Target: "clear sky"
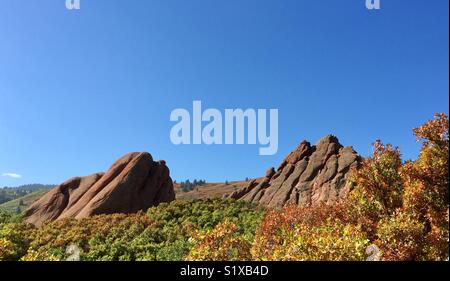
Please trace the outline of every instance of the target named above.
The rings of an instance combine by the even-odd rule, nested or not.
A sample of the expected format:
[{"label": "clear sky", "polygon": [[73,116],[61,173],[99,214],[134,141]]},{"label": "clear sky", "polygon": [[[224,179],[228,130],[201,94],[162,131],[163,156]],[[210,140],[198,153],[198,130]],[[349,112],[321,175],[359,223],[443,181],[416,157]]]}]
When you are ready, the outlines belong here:
[{"label": "clear sky", "polygon": [[[59,183],[70,177],[106,170],[115,159],[130,151],[148,151],[157,159],[165,159],[175,180],[202,178],[212,182],[262,176],[268,167],[277,165],[304,138],[314,143],[321,137],[330,133],[337,135],[343,145],[352,145],[362,156],[371,154],[371,143],[378,138],[399,146],[405,158],[416,158],[419,148],[410,130],[432,117],[434,112],[448,112],[449,71],[448,0],[381,0],[381,10],[366,10],[364,0],[339,1],[333,0],[241,0],[159,0],[137,1],[115,0],[81,0],[81,9],[76,11],[65,9],[65,0],[0,0],[0,174],[15,173],[22,177],[0,176],[0,186],[14,186],[27,183]],[[257,145],[193,145],[175,146],[170,141],[170,112],[176,108],[191,108],[193,100],[201,100],[204,107],[224,108],[279,108],[279,152],[272,156],[259,156]]]}]

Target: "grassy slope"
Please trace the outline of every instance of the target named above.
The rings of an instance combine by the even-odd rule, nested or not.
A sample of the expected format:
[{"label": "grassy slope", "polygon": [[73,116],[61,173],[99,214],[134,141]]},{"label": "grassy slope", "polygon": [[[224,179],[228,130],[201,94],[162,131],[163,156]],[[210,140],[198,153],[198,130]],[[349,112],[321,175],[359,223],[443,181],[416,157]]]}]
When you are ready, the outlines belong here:
[{"label": "grassy slope", "polygon": [[[225,194],[229,194],[236,190],[240,189],[247,186],[250,181],[238,181],[228,182],[228,184],[222,183],[207,183],[204,185],[196,187],[193,191],[185,192],[181,191],[179,185],[175,184],[174,188],[176,193],[176,199],[184,200],[191,199],[219,198],[220,198]],[[261,179],[257,179],[258,182]]]},{"label": "grassy slope", "polygon": [[[16,213],[17,211],[17,207],[19,206],[20,210],[20,212],[22,212],[29,206],[43,195],[49,190],[47,189],[43,189],[28,194],[26,195],[10,201],[0,204],[0,210]],[[23,203],[24,204],[20,206],[18,205],[21,199]]]}]

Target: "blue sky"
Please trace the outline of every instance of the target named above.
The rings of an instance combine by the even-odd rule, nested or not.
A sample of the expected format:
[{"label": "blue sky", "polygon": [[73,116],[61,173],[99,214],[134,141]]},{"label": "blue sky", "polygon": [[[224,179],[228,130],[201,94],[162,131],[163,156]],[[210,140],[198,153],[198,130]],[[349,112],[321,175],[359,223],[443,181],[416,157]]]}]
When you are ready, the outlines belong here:
[{"label": "blue sky", "polygon": [[[165,159],[175,180],[202,178],[213,182],[261,176],[267,167],[274,166],[303,139],[313,142],[330,133],[337,135],[343,145],[352,145],[362,155],[370,155],[372,142],[378,138],[399,146],[406,159],[416,157],[419,147],[411,133],[412,128],[431,118],[434,112],[448,112],[449,71],[448,0],[381,0],[381,11],[366,10],[364,0],[341,1],[329,0],[238,1],[198,0],[181,1],[169,0],[134,1],[81,0],[81,10],[66,10],[64,0],[0,0],[0,174],[15,173],[23,177],[0,176],[0,186],[13,186],[26,183],[59,183],[70,177],[106,170],[115,159],[130,151],[148,151],[157,159]],[[176,108],[191,108],[193,100],[201,100],[204,107],[224,108],[279,108],[279,152],[272,156],[259,156],[257,145],[193,145],[175,146],[170,141],[170,112]]]}]

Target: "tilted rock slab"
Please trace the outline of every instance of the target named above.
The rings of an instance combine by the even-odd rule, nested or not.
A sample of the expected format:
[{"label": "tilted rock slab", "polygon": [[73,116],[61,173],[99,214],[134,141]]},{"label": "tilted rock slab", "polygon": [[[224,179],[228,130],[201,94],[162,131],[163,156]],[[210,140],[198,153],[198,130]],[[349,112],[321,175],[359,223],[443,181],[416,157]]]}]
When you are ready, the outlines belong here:
[{"label": "tilted rock slab", "polygon": [[289,204],[295,204],[303,206],[312,206],[321,203],[331,204],[336,202],[345,197],[350,190],[350,185],[347,180],[350,171],[353,167],[357,168],[362,158],[355,152],[351,146],[343,147],[335,136],[329,135],[318,141],[316,145],[311,146],[309,142],[304,141],[284,159],[276,171],[272,168],[267,170],[265,178],[261,181],[257,182],[256,180],[250,182],[248,186],[240,190],[233,192],[229,197],[236,199],[245,200],[265,205],[271,208],[280,208]]},{"label": "tilted rock slab", "polygon": [[68,180],[51,190],[29,207],[24,214],[24,221],[39,226],[46,222],[64,218],[82,218],[101,214],[124,213],[134,213],[141,210],[145,210],[162,202],[169,202],[175,199],[172,179],[169,174],[169,170],[164,161],[153,161],[152,156],[146,152],[134,152],[126,155],[115,162],[106,173],[98,173],[84,177],[75,177]]}]

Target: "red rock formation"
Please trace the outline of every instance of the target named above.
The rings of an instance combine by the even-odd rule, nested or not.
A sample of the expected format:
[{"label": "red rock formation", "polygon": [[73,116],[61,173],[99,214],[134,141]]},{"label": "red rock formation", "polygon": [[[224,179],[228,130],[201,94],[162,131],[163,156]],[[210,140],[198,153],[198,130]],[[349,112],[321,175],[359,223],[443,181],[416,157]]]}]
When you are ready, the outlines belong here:
[{"label": "red rock formation", "polygon": [[115,162],[106,173],[99,173],[84,177],[78,177],[72,178],[51,190],[29,207],[24,214],[24,221],[38,226],[45,222],[65,218],[81,218],[100,214],[123,213],[132,213],[149,208],[162,202],[169,202],[175,199],[175,195],[172,181],[169,175],[169,170],[164,161],[155,162],[150,154],[145,152],[141,153],[136,152],[127,154]]},{"label": "red rock formation", "polygon": [[272,168],[267,171],[264,180],[257,184],[253,181],[246,187],[240,190],[234,192],[228,197],[260,203],[272,208],[279,208],[288,204],[294,204],[308,206],[314,205],[323,202],[328,204],[333,203],[346,196],[350,189],[347,179],[350,169],[359,165],[361,159],[352,147],[343,147],[336,137],[330,135],[321,139],[315,146],[311,146],[309,142],[304,141],[283,160],[276,172]]}]

